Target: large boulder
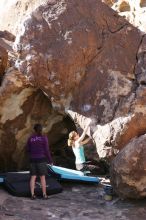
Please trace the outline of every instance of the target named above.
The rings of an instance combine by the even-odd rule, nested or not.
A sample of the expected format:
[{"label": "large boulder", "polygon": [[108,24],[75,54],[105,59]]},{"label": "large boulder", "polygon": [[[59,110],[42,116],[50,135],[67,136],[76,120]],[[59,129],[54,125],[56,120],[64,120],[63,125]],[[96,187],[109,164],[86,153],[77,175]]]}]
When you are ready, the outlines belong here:
[{"label": "large boulder", "polygon": [[138,86],[136,83],[135,68],[137,61],[137,54],[142,38],[140,32],[115,12],[104,4],[96,0],[87,1],[76,0],[72,1],[65,0],[50,1],[33,12],[29,18],[23,23],[22,30],[16,38],[15,47],[20,56],[15,65],[29,78],[30,83],[40,87],[52,102],[53,106],[59,109],[69,108],[86,116],[92,117],[99,123],[105,123],[110,121],[119,116],[125,115],[131,111],[131,106],[135,100],[135,92]]},{"label": "large boulder", "polygon": [[[128,142],[132,138],[137,135],[143,134],[146,128],[145,114],[146,108],[144,104],[145,94],[146,89],[145,84],[145,68],[146,63],[145,56],[145,36],[138,30],[121,17],[115,12],[100,1],[94,0],[81,1],[73,0],[49,1],[42,6],[38,7],[22,25],[22,30],[17,36],[15,44],[15,49],[19,54],[19,58],[16,62],[16,66],[28,79],[31,84],[40,88],[52,103],[53,107],[59,110],[70,109],[84,116],[89,117],[97,124],[103,125],[122,117],[127,117],[134,114],[129,124],[129,128],[122,137],[122,145],[119,141],[119,148]],[[135,125],[134,130],[132,126],[139,117],[141,115],[139,126]]]},{"label": "large boulder", "polygon": [[113,161],[111,167],[111,178],[112,184],[116,193],[120,196],[124,198],[145,198],[146,196],[146,159],[145,161],[146,155],[146,135],[144,135],[133,139],[129,144],[126,145],[124,149],[122,149]]}]

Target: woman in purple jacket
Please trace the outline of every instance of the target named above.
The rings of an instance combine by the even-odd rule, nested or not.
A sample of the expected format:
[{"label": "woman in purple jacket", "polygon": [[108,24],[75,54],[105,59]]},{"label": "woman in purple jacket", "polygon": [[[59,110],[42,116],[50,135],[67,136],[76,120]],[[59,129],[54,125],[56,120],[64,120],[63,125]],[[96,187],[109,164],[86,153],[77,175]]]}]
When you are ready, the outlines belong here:
[{"label": "woman in purple jacket", "polygon": [[50,164],[52,164],[52,160],[51,155],[49,149],[48,140],[47,136],[46,136],[42,134],[42,125],[40,124],[36,124],[35,123],[34,128],[35,133],[31,136],[29,138],[26,145],[27,149],[28,154],[29,152],[30,162],[30,171],[31,177],[30,182],[31,198],[34,199],[36,198],[34,191],[36,179],[37,176],[40,176],[41,185],[42,185],[43,198],[46,199],[48,198],[46,191],[46,180],[45,176],[46,176],[48,172],[47,167],[47,162]]}]

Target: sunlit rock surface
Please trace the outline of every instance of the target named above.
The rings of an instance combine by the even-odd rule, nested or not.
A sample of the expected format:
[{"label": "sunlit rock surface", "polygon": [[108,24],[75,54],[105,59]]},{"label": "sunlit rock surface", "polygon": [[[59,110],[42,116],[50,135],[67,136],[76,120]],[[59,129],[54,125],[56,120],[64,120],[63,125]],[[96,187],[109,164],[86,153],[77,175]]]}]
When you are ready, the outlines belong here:
[{"label": "sunlit rock surface", "polygon": [[15,35],[19,32],[19,27],[20,23],[24,20],[27,15],[28,17],[30,13],[40,5],[41,5],[48,0],[45,0],[8,0],[1,0],[0,3],[0,30],[6,31],[4,30],[6,30],[10,32]]},{"label": "sunlit rock surface", "polygon": [[111,170],[111,177],[112,183],[117,194],[125,198],[145,198],[146,196],[146,159],[145,161],[146,153],[146,135],[144,135],[139,137],[135,138],[122,150],[120,152],[113,161],[112,163]]},{"label": "sunlit rock surface", "polygon": [[122,16],[126,18],[129,22],[141,30],[141,31],[146,32],[146,18],[145,20],[146,14],[146,0],[101,0],[111,7],[116,11]]}]

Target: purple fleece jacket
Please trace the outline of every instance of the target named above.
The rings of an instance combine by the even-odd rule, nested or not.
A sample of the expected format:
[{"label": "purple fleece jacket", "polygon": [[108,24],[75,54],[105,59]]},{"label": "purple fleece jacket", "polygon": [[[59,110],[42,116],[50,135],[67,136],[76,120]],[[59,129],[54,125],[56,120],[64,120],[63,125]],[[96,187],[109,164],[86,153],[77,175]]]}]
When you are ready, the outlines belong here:
[{"label": "purple fleece jacket", "polygon": [[43,135],[37,135],[35,134],[33,135],[28,139],[26,147],[27,149],[28,154],[29,152],[30,158],[31,159],[40,159],[47,158],[48,162],[51,163],[53,162],[51,156],[49,148],[48,140],[47,136]]}]

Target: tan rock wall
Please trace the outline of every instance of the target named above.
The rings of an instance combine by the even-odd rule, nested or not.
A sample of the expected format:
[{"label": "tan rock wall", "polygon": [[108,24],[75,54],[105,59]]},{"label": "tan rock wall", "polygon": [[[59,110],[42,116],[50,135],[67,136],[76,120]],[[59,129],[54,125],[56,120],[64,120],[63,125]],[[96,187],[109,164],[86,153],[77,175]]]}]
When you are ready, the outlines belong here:
[{"label": "tan rock wall", "polygon": [[[24,76],[19,72],[13,69],[9,69],[5,75],[2,84],[0,88],[0,104],[1,102],[0,111],[0,169],[1,171],[21,169],[25,167],[26,169],[26,162],[28,162],[28,158],[25,152],[25,147],[28,137],[32,134],[33,130],[33,125],[36,123],[42,123],[45,132],[48,136],[51,147],[52,155],[55,150],[55,147],[53,147],[59,140],[66,136],[68,129],[67,125],[63,121],[64,116],[59,114],[53,110],[51,104],[42,92],[36,88],[30,86],[25,76]],[[54,130],[54,126],[56,126],[59,128]],[[64,145],[62,146],[58,146],[63,149]],[[51,133],[53,129],[53,134]]]}]

